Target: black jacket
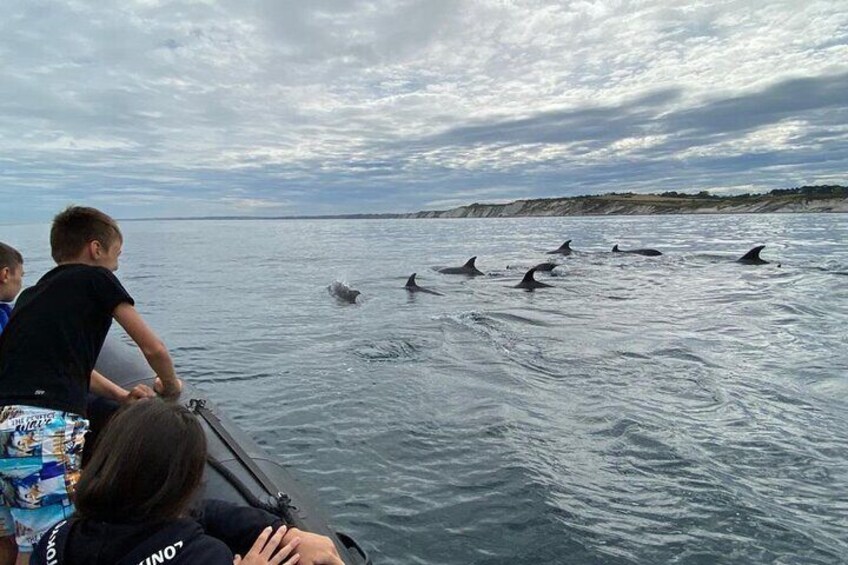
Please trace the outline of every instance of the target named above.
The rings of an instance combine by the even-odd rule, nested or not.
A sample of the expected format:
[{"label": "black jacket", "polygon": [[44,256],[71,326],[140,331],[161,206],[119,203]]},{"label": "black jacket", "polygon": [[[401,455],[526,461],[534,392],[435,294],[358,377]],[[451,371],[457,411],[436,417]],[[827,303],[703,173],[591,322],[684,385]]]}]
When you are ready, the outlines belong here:
[{"label": "black jacket", "polygon": [[46,533],[36,546],[31,559],[31,565],[190,565],[194,564],[215,565],[232,565],[234,553],[245,554],[261,531],[270,524],[277,529],[283,522],[266,512],[219,501],[206,501],[195,519],[189,518],[157,523],[109,523],[72,518],[59,523]]}]

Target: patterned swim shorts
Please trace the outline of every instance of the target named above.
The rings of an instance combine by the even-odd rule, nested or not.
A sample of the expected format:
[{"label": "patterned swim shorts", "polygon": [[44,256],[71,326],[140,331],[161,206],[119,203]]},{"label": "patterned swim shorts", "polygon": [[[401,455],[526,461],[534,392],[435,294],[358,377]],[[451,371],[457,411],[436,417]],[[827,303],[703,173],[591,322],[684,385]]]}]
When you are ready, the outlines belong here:
[{"label": "patterned swim shorts", "polygon": [[84,436],[88,428],[88,421],[82,417],[71,413],[28,406],[1,406],[0,411],[0,537],[15,536],[20,552],[31,552],[34,544],[56,523],[70,516],[74,511],[71,496],[79,476]]}]

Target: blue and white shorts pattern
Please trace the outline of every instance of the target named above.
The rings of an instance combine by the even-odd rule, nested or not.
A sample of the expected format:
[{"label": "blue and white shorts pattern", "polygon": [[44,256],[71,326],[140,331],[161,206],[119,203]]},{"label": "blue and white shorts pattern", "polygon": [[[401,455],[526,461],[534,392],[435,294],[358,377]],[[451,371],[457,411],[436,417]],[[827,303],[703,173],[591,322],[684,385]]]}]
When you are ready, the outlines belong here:
[{"label": "blue and white shorts pattern", "polygon": [[69,493],[73,493],[79,474],[85,433],[89,422],[80,416],[65,412],[26,406],[1,406],[0,411],[0,537],[15,536],[20,551],[29,552],[45,532],[58,522],[70,516],[74,510]]}]

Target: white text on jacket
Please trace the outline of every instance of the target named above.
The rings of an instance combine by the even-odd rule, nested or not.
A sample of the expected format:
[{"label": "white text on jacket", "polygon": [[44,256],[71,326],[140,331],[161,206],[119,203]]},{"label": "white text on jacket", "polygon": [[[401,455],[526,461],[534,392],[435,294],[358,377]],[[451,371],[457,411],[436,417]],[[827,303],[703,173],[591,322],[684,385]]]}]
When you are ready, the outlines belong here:
[{"label": "white text on jacket", "polygon": [[183,545],[183,541],[179,541],[163,549],[158,551],[137,564],[140,565],[156,565],[164,563],[165,561],[169,561],[175,558],[178,549],[180,549]]}]

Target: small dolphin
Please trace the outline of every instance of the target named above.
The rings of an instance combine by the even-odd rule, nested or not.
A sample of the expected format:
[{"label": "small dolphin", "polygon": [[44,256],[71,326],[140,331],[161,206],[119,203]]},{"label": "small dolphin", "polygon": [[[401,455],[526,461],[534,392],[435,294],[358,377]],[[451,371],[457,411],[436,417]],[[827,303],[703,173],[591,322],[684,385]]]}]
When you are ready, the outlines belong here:
[{"label": "small dolphin", "polygon": [[339,281],[335,281],[327,287],[329,294],[337,299],[337,300],[351,304],[355,304],[357,300],[357,297],[361,295],[360,291],[352,289]]},{"label": "small dolphin", "polygon": [[572,254],[572,249],[570,248],[570,244],[572,240],[567,240],[557,249],[552,251],[548,251],[547,254],[560,254],[566,256]]},{"label": "small dolphin", "polygon": [[448,267],[440,269],[437,271],[443,274],[458,274],[470,276],[475,276],[484,275],[484,273],[476,268],[475,263],[477,257],[475,256],[467,261],[462,267]]},{"label": "small dolphin", "polygon": [[617,244],[612,248],[612,253],[623,253],[636,254],[646,256],[659,256],[663,254],[659,251],[654,249],[641,248],[643,249],[624,250],[620,250]]},{"label": "small dolphin", "polygon": [[517,285],[513,288],[519,288],[527,290],[533,290],[538,288],[553,287],[551,285],[534,280],[535,267],[526,272],[522,281]]},{"label": "small dolphin", "polygon": [[404,288],[411,293],[415,293],[417,292],[429,294],[442,296],[442,293],[437,292],[427,288],[418,286],[415,280],[416,274],[417,273],[413,273],[409,278],[406,283]]},{"label": "small dolphin", "polygon": [[549,262],[544,262],[546,263],[541,263],[532,268],[537,272],[550,272],[554,270],[557,266],[560,266],[555,263]]},{"label": "small dolphin", "polygon": [[760,258],[760,253],[765,246],[766,245],[761,245],[753,248],[740,258],[736,261],[739,263],[753,265],[758,265],[767,264],[771,262],[764,260]]}]

